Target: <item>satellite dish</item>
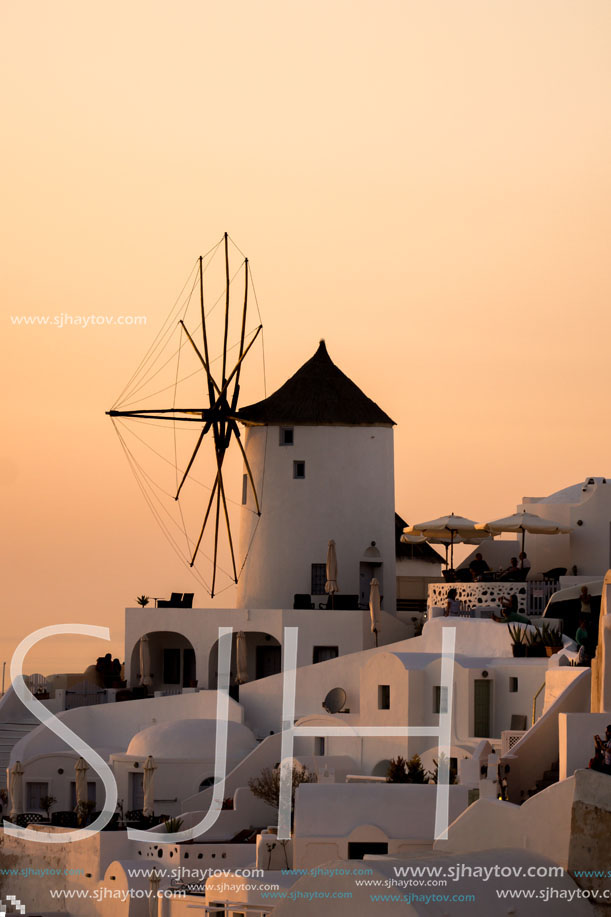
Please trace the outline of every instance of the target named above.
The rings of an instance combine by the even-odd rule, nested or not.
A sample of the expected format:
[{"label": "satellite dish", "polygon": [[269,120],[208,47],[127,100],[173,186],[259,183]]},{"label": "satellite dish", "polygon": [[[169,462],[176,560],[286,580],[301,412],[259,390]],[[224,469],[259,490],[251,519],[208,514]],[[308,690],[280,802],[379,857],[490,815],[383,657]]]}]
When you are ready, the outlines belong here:
[{"label": "satellite dish", "polygon": [[329,713],[334,714],[340,712],[344,706],[346,701],[346,693],[344,689],[340,687],[336,687],[329,691],[322,704],[323,708]]}]

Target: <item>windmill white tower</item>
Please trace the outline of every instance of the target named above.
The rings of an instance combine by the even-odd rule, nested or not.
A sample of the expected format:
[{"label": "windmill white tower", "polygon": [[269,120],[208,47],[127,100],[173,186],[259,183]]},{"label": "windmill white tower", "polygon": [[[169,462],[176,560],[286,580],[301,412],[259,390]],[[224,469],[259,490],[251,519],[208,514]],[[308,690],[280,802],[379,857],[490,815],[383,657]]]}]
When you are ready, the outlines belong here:
[{"label": "windmill white tower", "polygon": [[370,580],[374,575],[380,583],[384,610],[394,613],[396,605],[394,503],[393,421],[332,362],[322,340],[316,353],[283,386],[265,400],[241,409],[238,420],[246,426],[245,449],[263,514],[258,518],[245,466],[239,555],[243,568],[238,582],[238,607],[263,608],[292,608],[295,594],[310,594],[319,600],[324,590],[324,569],[329,539],[335,539],[340,596],[355,596],[354,606],[368,606]]}]

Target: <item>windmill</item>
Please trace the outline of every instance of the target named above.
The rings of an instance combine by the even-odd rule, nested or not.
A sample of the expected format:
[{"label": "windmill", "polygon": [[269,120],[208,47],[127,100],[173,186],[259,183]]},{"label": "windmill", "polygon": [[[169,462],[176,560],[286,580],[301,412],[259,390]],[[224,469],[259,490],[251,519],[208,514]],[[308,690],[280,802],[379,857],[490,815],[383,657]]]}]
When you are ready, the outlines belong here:
[{"label": "windmill", "polygon": [[[161,333],[120,397],[120,403],[107,413],[114,421],[135,421],[168,425],[174,429],[185,429],[182,425],[193,425],[200,430],[188,460],[177,476],[173,500],[179,503],[186,484],[193,476],[195,464],[203,444],[209,441],[213,444],[214,461],[212,472],[213,478],[202,521],[197,537],[187,537],[188,553],[185,558],[191,568],[195,565],[206,529],[214,522],[212,573],[210,595],[215,596],[221,529],[225,530],[231,561],[231,579],[237,584],[239,574],[229,512],[227,491],[223,473],[224,463],[232,444],[236,443],[241,454],[258,516],[261,512],[255,481],[241,438],[238,409],[241,377],[246,360],[262,331],[261,319],[254,329],[247,330],[250,272],[248,259],[244,257],[242,264],[234,276],[230,277],[229,238],[226,232],[219,243],[204,256],[199,257],[192,287],[187,299],[187,306],[198,289],[200,325],[189,328],[186,319],[186,308],[177,322],[171,319],[164,332],[166,341]],[[153,402],[153,407],[134,407],[129,399],[135,396],[142,402],[141,392],[173,358],[180,355],[186,345],[198,363],[200,386],[194,398],[201,397],[202,404],[194,406],[180,406],[177,402],[179,375],[177,364],[172,406],[163,405],[163,400]],[[221,246],[224,250],[224,290],[211,305],[206,301],[204,275]],[[224,310],[217,337],[214,341],[209,328],[210,316],[223,297]],[[239,311],[232,309],[231,303],[234,280],[243,271],[244,282]],[[179,331],[180,342],[176,353],[166,360],[164,354],[168,344],[168,332]],[[230,325],[235,325],[236,313],[239,320],[237,341],[233,345],[229,337]],[[191,372],[185,379],[195,375]]]}]

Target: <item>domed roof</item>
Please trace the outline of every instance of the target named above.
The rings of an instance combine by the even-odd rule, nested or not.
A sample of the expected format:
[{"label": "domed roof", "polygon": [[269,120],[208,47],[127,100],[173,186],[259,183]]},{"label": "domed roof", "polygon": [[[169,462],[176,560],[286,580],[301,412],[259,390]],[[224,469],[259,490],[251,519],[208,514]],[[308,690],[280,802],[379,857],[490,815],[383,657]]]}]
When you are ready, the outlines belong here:
[{"label": "domed roof", "polygon": [[324,340],[322,340],[316,353],[282,386],[266,399],[241,409],[238,416],[240,421],[246,424],[334,425],[345,426],[376,425],[394,426],[394,421],[374,402],[370,399],[333,363],[328,354]]},{"label": "domed roof", "polygon": [[[160,759],[186,759],[201,760],[214,758],[216,737],[216,721],[211,719],[180,719],[182,720],[164,722],[149,726],[133,736],[125,754],[143,757],[150,755]],[[228,756],[233,759],[240,759],[250,752],[256,745],[255,736],[246,726],[233,721],[228,721]]]},{"label": "domed roof", "polygon": [[595,485],[607,483],[607,478],[603,477],[587,477],[584,482],[572,485],[565,488],[537,501],[544,503],[559,503],[568,504],[579,503],[584,500],[584,494],[591,493],[590,488]]}]

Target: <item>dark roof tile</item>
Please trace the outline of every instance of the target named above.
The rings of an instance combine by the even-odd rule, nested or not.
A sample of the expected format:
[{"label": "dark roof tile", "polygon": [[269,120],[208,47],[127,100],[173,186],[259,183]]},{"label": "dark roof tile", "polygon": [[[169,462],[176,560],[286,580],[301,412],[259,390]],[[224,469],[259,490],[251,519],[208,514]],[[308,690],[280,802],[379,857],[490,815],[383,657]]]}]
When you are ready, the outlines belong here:
[{"label": "dark roof tile", "polygon": [[365,395],[330,359],[324,341],[321,341],[317,352],[286,382],[274,393],[264,400],[243,408],[239,412],[239,420],[247,424],[334,425],[356,426],[361,425],[394,425],[394,421],[374,402]]}]

